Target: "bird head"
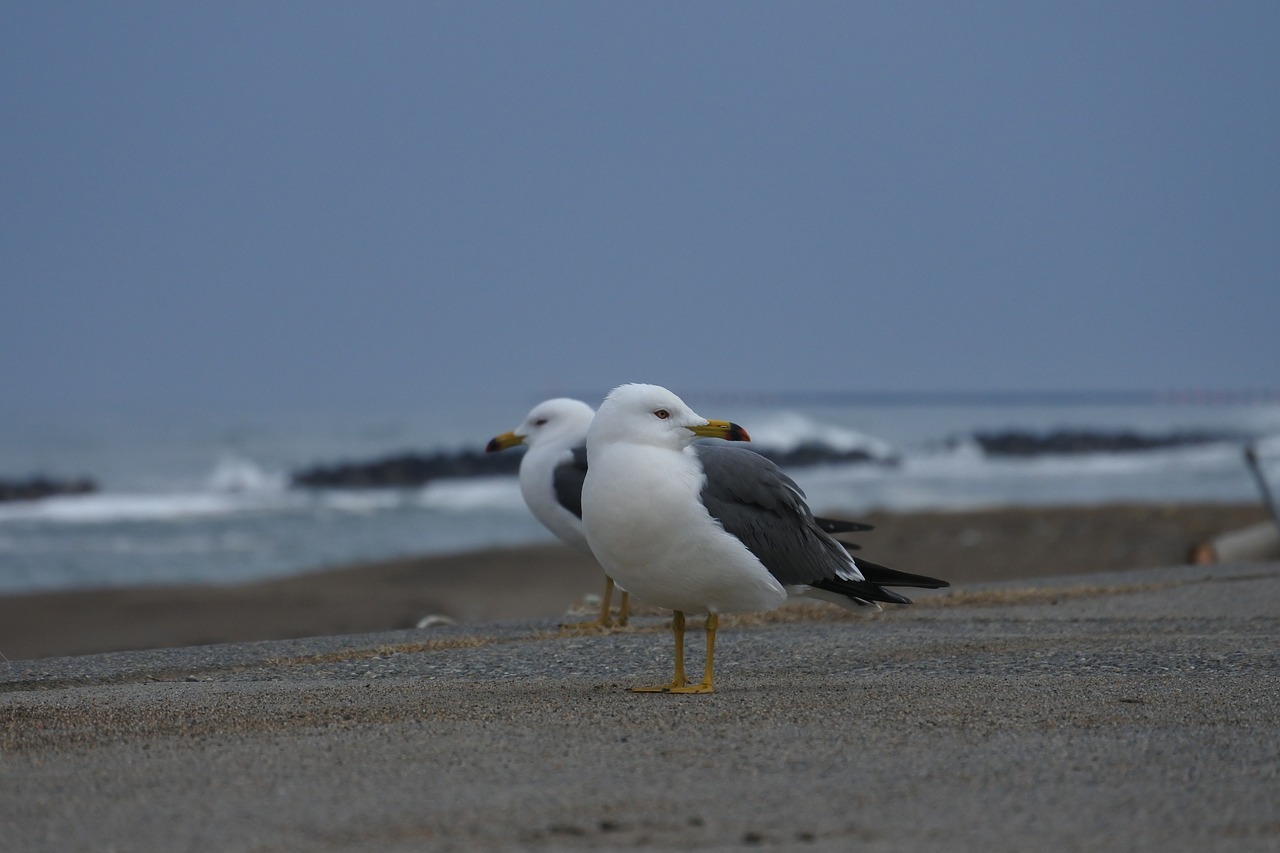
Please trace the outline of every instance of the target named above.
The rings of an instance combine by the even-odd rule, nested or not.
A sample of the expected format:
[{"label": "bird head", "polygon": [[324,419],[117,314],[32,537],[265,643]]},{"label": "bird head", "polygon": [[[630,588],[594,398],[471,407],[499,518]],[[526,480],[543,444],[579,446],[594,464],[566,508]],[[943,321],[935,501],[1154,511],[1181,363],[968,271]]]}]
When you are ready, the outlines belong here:
[{"label": "bird head", "polygon": [[584,402],[568,398],[555,398],[543,402],[534,407],[516,429],[497,436],[490,440],[486,447],[486,452],[495,452],[523,444],[531,448],[543,443],[557,442],[569,447],[580,445],[585,439],[585,435],[594,415],[594,410]]},{"label": "bird head", "polygon": [[615,388],[603,402],[588,433],[588,451],[594,442],[626,442],[682,450],[698,437],[714,437],[728,440],[749,441],[746,430],[731,422],[704,418],[692,410],[679,396],[661,386],[641,384],[627,384]]}]

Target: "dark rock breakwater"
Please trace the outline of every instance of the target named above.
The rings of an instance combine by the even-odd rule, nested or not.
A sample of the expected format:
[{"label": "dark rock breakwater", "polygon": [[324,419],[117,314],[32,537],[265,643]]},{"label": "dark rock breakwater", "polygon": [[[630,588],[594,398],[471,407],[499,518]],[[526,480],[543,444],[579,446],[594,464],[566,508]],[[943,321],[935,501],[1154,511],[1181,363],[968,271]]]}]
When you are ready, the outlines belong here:
[{"label": "dark rock breakwater", "polygon": [[60,495],[81,495],[96,492],[99,488],[93,480],[86,478],[56,478],[44,476],[35,476],[22,479],[0,478],[0,502],[29,501]]}]

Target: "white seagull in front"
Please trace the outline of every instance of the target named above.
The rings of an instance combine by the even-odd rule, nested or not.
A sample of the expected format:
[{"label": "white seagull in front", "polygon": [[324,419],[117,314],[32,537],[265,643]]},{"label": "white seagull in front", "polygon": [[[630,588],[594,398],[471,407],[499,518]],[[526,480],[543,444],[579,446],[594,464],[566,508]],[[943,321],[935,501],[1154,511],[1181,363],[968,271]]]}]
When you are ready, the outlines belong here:
[{"label": "white seagull in front", "polygon": [[[842,545],[828,534],[811,513],[798,486],[769,460],[743,448],[691,448],[696,437],[750,440],[742,426],[697,415],[675,394],[660,386],[633,384],[617,387],[601,404],[586,435],[588,466],[582,492],[582,522],[590,548],[608,575],[631,594],[674,612],[675,670],[671,684],[635,690],[643,692],[704,693],[713,692],[713,656],[718,613],[775,610],[791,596],[817,597],[846,606],[879,609],[879,602],[907,604],[910,600],[878,584],[939,588],[947,582],[864,563],[878,581],[871,582]],[[702,682],[689,684],[684,672],[683,639],[686,612],[707,613],[706,658]]]}]

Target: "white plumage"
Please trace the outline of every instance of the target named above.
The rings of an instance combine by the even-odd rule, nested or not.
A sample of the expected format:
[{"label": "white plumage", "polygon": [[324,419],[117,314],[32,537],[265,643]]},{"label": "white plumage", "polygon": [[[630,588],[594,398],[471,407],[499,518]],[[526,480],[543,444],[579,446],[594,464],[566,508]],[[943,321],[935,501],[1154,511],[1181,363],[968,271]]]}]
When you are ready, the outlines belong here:
[{"label": "white plumage", "polygon": [[[584,402],[569,398],[553,398],[537,404],[516,429],[494,437],[485,448],[489,453],[524,444],[528,448],[520,463],[519,480],[522,496],[533,515],[560,540],[583,553],[591,554],[580,516],[582,480],[585,476],[585,437],[594,415],[594,410]],[[613,582],[607,575],[599,619],[579,627],[608,627],[613,624],[610,612]],[[624,593],[618,620],[619,624],[626,624],[629,607]]]},{"label": "white plumage", "polygon": [[[781,606],[790,595],[815,596],[851,607],[879,607],[877,602],[910,603],[907,598],[885,589],[879,584],[935,587],[946,583],[863,562],[873,579],[828,532],[866,527],[813,518],[799,487],[770,461],[744,448],[691,447],[697,437],[749,440],[745,430],[731,422],[709,420],[695,413],[675,394],[660,386],[632,384],[615,388],[599,408],[586,435],[587,470],[581,493],[583,526],[590,548],[605,570],[623,588],[642,599],[674,611],[675,674],[670,684],[645,690],[688,693],[711,692],[715,633],[719,613],[771,610]],[[683,640],[685,612],[707,613],[707,656],[702,682],[689,685],[684,674]]]},{"label": "white plumage", "polygon": [[[568,398],[553,398],[535,406],[517,428],[507,435],[517,437],[528,449],[520,463],[519,482],[523,498],[534,516],[563,542],[584,553],[591,553],[580,518],[557,500],[553,483],[556,466],[573,464],[573,450],[584,446],[586,434],[594,416],[594,410],[584,402]],[[502,435],[494,441],[502,441]]]}]

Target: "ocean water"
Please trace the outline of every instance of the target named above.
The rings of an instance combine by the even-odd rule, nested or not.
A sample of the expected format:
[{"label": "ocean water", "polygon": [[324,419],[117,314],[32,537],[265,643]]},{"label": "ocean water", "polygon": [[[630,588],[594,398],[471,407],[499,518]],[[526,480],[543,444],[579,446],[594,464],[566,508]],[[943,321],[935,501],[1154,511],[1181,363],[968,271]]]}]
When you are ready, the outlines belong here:
[{"label": "ocean water", "polygon": [[[289,473],[312,465],[369,460],[403,451],[480,450],[489,438],[518,424],[528,407],[504,405],[462,411],[422,412],[157,416],[136,412],[71,419],[9,419],[0,429],[0,478],[91,476],[100,486],[98,493],[0,504],[0,593],[153,583],[227,583],[288,575],[355,561],[552,541],[522,504],[514,476],[435,481],[421,488],[309,491],[289,487]],[[690,400],[706,416],[733,419],[749,429],[757,446],[784,449],[815,442],[837,450],[861,449],[884,461],[791,468],[816,511],[852,512],[1147,501],[1257,502],[1261,495],[1242,457],[1242,440],[1256,441],[1272,488],[1280,493],[1280,401],[1023,402],[779,402]],[[1024,458],[985,455],[973,435],[1017,429],[1042,434],[1059,428],[1162,436],[1178,432],[1213,432],[1223,440],[1187,446],[1122,453],[1043,455]]]}]

